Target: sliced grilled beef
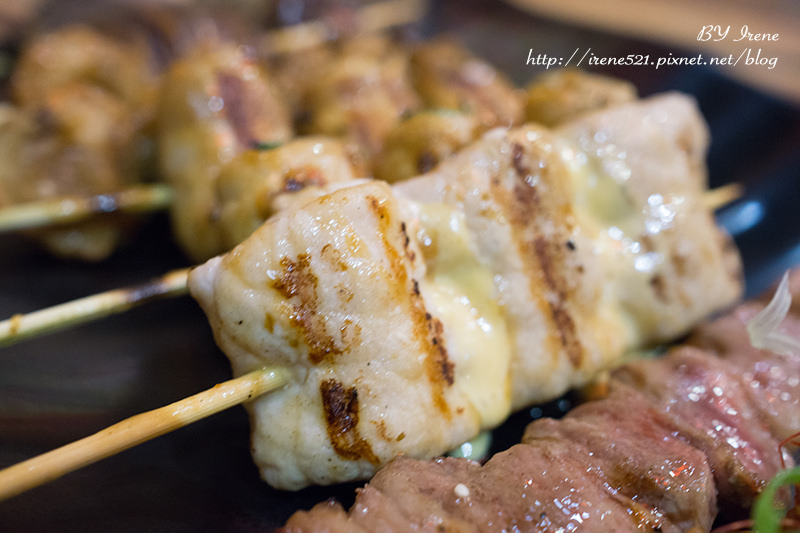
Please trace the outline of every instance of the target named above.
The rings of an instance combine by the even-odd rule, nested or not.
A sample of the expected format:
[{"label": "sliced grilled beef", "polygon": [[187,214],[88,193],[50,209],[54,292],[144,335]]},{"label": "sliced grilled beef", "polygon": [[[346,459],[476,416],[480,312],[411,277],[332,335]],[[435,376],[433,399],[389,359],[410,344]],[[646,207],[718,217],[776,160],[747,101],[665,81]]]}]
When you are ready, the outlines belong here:
[{"label": "sliced grilled beef", "polygon": [[582,404],[561,420],[541,419],[529,425],[522,441],[536,447],[543,438],[578,444],[589,468],[596,469],[611,497],[624,502],[628,512],[638,519],[637,527],[662,531],[689,531],[693,528],[708,529],[716,516],[716,492],[711,473],[703,453],[677,436],[677,427],[673,420],[650,405],[641,393],[620,384],[613,384],[612,392],[606,399]]},{"label": "sliced grilled beef", "polygon": [[755,408],[750,405],[750,398],[736,368],[711,354],[692,347],[682,347],[659,359],[643,360],[627,365],[614,373],[614,377],[642,391],[652,405],[665,413],[677,427],[680,437],[705,454],[712,469],[719,494],[720,507],[738,514],[732,507],[738,507],[745,513],[764,485],[781,469],[778,440],[773,436]]}]

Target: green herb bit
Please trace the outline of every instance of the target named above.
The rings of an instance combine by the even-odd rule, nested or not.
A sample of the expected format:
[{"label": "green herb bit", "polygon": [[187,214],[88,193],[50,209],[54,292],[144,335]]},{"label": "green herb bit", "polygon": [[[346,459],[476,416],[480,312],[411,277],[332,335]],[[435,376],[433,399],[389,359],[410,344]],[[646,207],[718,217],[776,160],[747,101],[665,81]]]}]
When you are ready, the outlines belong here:
[{"label": "green herb bit", "polygon": [[269,142],[253,141],[252,146],[253,149],[261,151],[265,151],[272,150],[281,146],[284,143],[278,142]]},{"label": "green herb bit", "polygon": [[756,533],[779,533],[788,509],[782,507],[776,506],[775,498],[779,490],[785,486],[789,486],[800,483],[800,466],[795,468],[784,470],[780,472],[770,481],[762,492],[758,497],[753,508],[753,519]]}]

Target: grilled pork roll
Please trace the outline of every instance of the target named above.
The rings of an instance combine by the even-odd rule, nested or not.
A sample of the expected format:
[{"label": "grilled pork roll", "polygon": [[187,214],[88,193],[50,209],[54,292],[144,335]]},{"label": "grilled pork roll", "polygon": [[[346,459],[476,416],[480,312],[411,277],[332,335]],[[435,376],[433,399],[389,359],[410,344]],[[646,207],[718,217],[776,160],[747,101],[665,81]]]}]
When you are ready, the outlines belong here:
[{"label": "grilled pork roll", "polygon": [[553,132],[539,126],[494,130],[429,173],[392,187],[375,181],[342,188],[276,215],[232,251],[193,270],[189,288],[209,317],[216,339],[238,375],[263,366],[286,366],[294,377],[290,385],[250,404],[254,457],[265,480],[277,487],[292,489],[367,477],[398,454],[422,459],[440,454],[502,422],[514,408],[553,398],[620,363],[626,351],[685,333],[698,319],[735,301],[741,292],[738,256],[702,204],[705,129],[690,98],[667,95],[587,117]]}]

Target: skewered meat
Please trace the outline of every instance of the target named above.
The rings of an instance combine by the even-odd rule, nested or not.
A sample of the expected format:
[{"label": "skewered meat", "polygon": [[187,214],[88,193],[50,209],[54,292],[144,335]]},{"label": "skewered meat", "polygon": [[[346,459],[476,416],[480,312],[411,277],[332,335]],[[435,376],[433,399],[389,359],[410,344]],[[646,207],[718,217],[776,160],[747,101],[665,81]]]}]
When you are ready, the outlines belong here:
[{"label": "skewered meat", "polygon": [[308,512],[296,512],[289,520],[284,531],[478,531],[627,531],[708,531],[716,513],[716,500],[711,472],[702,453],[672,436],[669,422],[633,392],[582,407],[563,421],[544,420],[531,426],[548,432],[548,436],[534,437],[492,457],[485,465],[462,458],[440,458],[427,462],[404,457],[395,458],[359,492],[349,515],[335,502],[321,503]]},{"label": "skewered meat", "polygon": [[[0,206],[74,197],[85,200],[93,196],[123,193],[137,183],[153,177],[155,172],[153,129],[162,72],[174,56],[197,47],[211,39],[243,40],[250,32],[241,22],[211,10],[153,4],[116,3],[104,9],[72,3],[59,14],[60,5],[53,5],[55,28],[46,23],[24,43],[10,81],[11,102],[2,110],[3,118],[0,128]],[[104,259],[114,251],[121,239],[135,223],[136,219],[116,213],[114,217],[35,232],[50,249],[59,255],[94,260]],[[95,211],[115,208],[113,199],[107,196],[107,203]]]},{"label": "skewered meat", "polygon": [[[374,161],[376,178],[398,181],[428,170],[440,160],[474,139],[481,133],[495,126],[509,127],[521,123],[523,118],[523,94],[492,66],[449,39],[440,39],[409,45],[398,44],[383,36],[370,35],[344,41],[335,45],[299,52],[297,60],[283,58],[279,63],[277,78],[295,104],[302,132],[346,137],[360,147],[366,159]],[[409,113],[421,113],[422,119],[411,119],[407,126],[401,123]],[[467,131],[452,132],[452,128],[465,126]],[[432,134],[427,128],[432,124],[436,127]],[[417,161],[422,161],[426,168],[420,169]],[[422,144],[432,140],[436,146]],[[447,109],[454,114],[439,114]],[[414,170],[402,169],[404,165]]]},{"label": "skewered meat", "polygon": [[[691,101],[678,95],[666,95],[587,116],[556,130],[557,138],[549,138],[540,128],[522,129],[518,136],[485,151],[472,150],[422,180],[412,180],[396,186],[397,191],[415,201],[460,206],[481,259],[494,264],[492,275],[501,274],[504,286],[495,288],[519,354],[534,346],[540,347],[551,356],[512,358],[514,408],[559,395],[582,368],[602,368],[605,354],[618,354],[628,348],[674,338],[709,311],[731,300],[739,291],[738,255],[714,224],[710,213],[700,205],[705,178],[702,161],[707,140],[704,125]],[[507,179],[504,190],[494,188],[496,175]],[[504,154],[510,161],[498,164],[496,154]],[[498,209],[488,202],[491,197],[503,203]]]},{"label": "skewered meat", "polygon": [[[272,176],[282,166],[283,181],[309,164],[298,159],[292,172],[286,173],[286,152],[299,156],[298,144],[291,150],[280,150],[282,163],[273,155],[254,155],[257,147],[284,142],[293,135],[289,108],[279,87],[287,92],[290,79],[296,81],[290,88],[299,95],[287,99],[301,106],[300,130],[316,138],[337,136],[343,144],[339,158],[346,156],[356,176],[369,175],[369,166],[379,167],[394,180],[408,178],[413,171],[398,171],[408,159],[418,162],[422,156],[408,151],[409,138],[425,126],[430,143],[424,147],[429,168],[477,136],[480,130],[474,115],[456,119],[459,113],[432,115],[420,125],[413,118],[408,125],[399,123],[405,112],[429,103],[414,92],[409,71],[410,51],[384,36],[366,36],[296,54],[303,58],[320,56],[320,70],[312,81],[289,60],[280,61],[281,72],[273,76],[245,57],[240,48],[229,45],[202,46],[172,67],[164,79],[159,117],[159,154],[161,175],[176,188],[176,200],[172,211],[177,239],[194,260],[204,260],[233,246],[273,210],[261,208],[259,216],[246,222],[239,218],[232,229],[224,226],[232,220],[220,213],[238,201],[231,196],[232,190],[241,195],[245,189],[259,196],[279,194],[274,178],[254,179],[256,175],[234,159],[248,160]],[[511,87],[503,94],[494,89],[503,84],[493,79],[472,88],[470,99],[480,100],[482,114],[499,105],[500,97],[514,94]],[[438,102],[449,90],[462,91],[466,82],[441,74],[437,80],[426,82],[427,91],[436,94],[430,104],[455,106],[459,102]],[[423,71],[432,74],[435,65],[430,64],[442,46],[421,45],[417,52],[422,58]],[[392,145],[401,149],[382,163],[384,138],[397,128]],[[345,181],[352,172],[331,168],[320,184]],[[494,71],[464,51],[458,52],[459,65],[481,63],[483,71]],[[233,83],[252,72],[259,73],[246,83]],[[453,56],[458,48],[449,43],[446,56]],[[215,184],[223,173],[230,186]],[[453,128],[460,128],[465,124],[476,126],[453,134]],[[242,200],[253,215],[251,197]],[[237,171],[247,172],[247,176],[233,177]],[[433,130],[427,128],[433,120],[438,127]]]},{"label": "skewered meat", "polygon": [[[434,41],[420,46],[412,56],[412,72],[427,108],[405,119],[387,135],[382,152],[374,164],[374,177],[391,182],[401,181],[430,170],[441,161],[474,140],[492,126],[509,126],[523,122],[520,107],[526,105],[525,122],[534,122],[554,127],[595,111],[634,101],[637,93],[632,85],[624,81],[576,70],[561,70],[538,77],[528,85],[524,97],[506,80],[489,66],[449,41]],[[469,71],[483,72],[483,76],[468,76]],[[455,66],[446,60],[459,58]],[[482,85],[478,80],[467,81],[472,77],[483,79]]]},{"label": "skewered meat", "polygon": [[479,137],[483,131],[474,114],[453,110],[422,110],[406,118],[388,133],[380,156],[375,159],[373,166],[374,177],[392,183],[404,180],[432,170],[437,164]]},{"label": "skewered meat", "polygon": [[636,88],[631,83],[612,77],[571,68],[565,68],[547,72],[535,78],[525,89],[525,117],[527,121],[537,122],[547,126],[555,126],[575,119],[587,112],[616,106],[633,101],[637,96]]},{"label": "skewered meat", "polygon": [[35,37],[23,51],[15,67],[12,82],[13,99],[24,107],[35,107],[47,100],[52,91],[76,84],[84,84],[102,89],[134,108],[138,114],[152,113],[153,100],[157,87],[155,71],[148,43],[134,39],[132,34],[124,41],[88,26],[75,24]]},{"label": "skewered meat", "polygon": [[[137,41],[123,42],[87,26],[76,25],[63,28],[33,40],[24,48],[12,78],[13,103],[4,104],[0,129],[0,206],[56,197],[103,194],[119,191],[142,179],[146,147],[146,129],[153,117],[157,78],[147,46]],[[42,233],[41,237],[48,248],[61,255],[89,260],[102,260],[114,250],[123,233],[120,227],[99,221]]]},{"label": "skewered meat", "polygon": [[714,473],[717,490],[722,501],[735,502],[744,509],[749,509],[755,496],[767,481],[780,470],[779,441],[762,422],[760,414],[749,402],[746,385],[725,361],[708,357],[706,352],[685,348],[664,359],[634,363],[615,373],[615,378],[645,392],[649,402],[673,420],[682,438],[704,453]]},{"label": "skewered meat", "polygon": [[[316,139],[327,138],[326,144],[341,143],[336,159],[343,167],[334,166],[321,173],[324,164],[314,163],[317,186],[371,174],[394,183],[428,170],[475,139],[492,124],[517,122],[521,119],[522,94],[490,66],[449,41],[433,41],[405,48],[384,35],[369,35],[297,53],[296,61],[284,58],[276,64],[277,73],[263,71],[257,83],[268,97],[220,104],[223,96],[207,94],[208,101],[223,106],[217,113],[205,110],[197,91],[216,86],[209,78],[222,72],[261,68],[253,64],[242,67],[243,53],[229,45],[212,47],[203,47],[171,69],[164,82],[159,142],[162,175],[177,187],[177,199],[172,211],[178,240],[194,260],[204,260],[237,244],[270,215],[278,204],[265,208],[265,197],[282,196],[280,182],[300,183],[291,176],[309,166],[301,146],[310,147],[314,141],[300,141],[291,148],[255,155],[259,148],[286,141],[291,134],[289,101],[295,103],[301,130]],[[313,80],[298,63],[309,60],[319,68]],[[189,72],[205,69],[205,74],[189,83]],[[226,98],[244,98],[232,88]],[[249,220],[229,216],[245,214],[241,207],[249,212]],[[258,123],[262,131],[243,131]],[[593,78],[587,78],[581,85],[590,88]],[[405,112],[422,109],[404,120]],[[201,101],[188,110],[185,102]],[[206,116],[191,116],[200,109]],[[469,72],[482,72],[478,80]],[[249,109],[249,113],[233,112],[241,108]],[[286,166],[295,157],[291,171]],[[215,183],[222,178],[228,185]],[[297,95],[286,94],[291,88]]]},{"label": "skewered meat", "polygon": [[176,199],[171,208],[171,217],[177,240],[189,256],[197,260],[203,260],[224,250],[220,228],[216,221],[219,216],[216,194],[216,181],[222,167],[242,151],[288,140],[294,134],[289,113],[266,71],[237,44],[212,41],[197,46],[184,57],[173,63],[162,83],[158,112],[158,155],[160,176],[174,188]]},{"label": "skewered meat", "polygon": [[223,166],[218,177],[216,189],[219,206],[219,224],[221,228],[223,248],[227,250],[240,243],[275,213],[305,198],[321,194],[330,185],[349,182],[367,175],[367,171],[359,166],[359,159],[350,155],[345,143],[338,139],[321,136],[297,137],[281,146],[245,150]]},{"label": "skewered meat", "polygon": [[411,70],[412,82],[427,108],[457,110],[474,114],[483,131],[496,127],[511,127],[523,123],[523,100],[519,90],[502,74],[489,63],[475,56],[452,40],[439,38],[421,44],[411,53]]},{"label": "skewered meat", "polygon": [[[492,126],[509,126],[523,122],[520,106],[527,105],[524,120],[554,127],[595,111],[631,102],[636,99],[635,87],[621,80],[576,70],[560,70],[538,77],[527,86],[524,96],[490,66],[448,41],[434,41],[420,46],[412,56],[412,72],[427,108],[405,119],[387,135],[382,152],[374,164],[374,177],[391,182],[397,182],[431,170],[438,163],[475,139]],[[482,72],[483,76],[469,76],[470,71]],[[455,66],[446,60],[459,58]],[[471,77],[479,78],[468,83]]]},{"label": "skewered meat", "polygon": [[[115,192],[142,178],[146,148],[144,129],[153,117],[156,89],[159,93],[157,152],[161,177],[174,186],[173,225],[179,244],[197,262],[231,247],[230,232],[243,236],[242,225],[229,231],[219,223],[220,211],[216,179],[232,157],[244,150],[271,145],[293,135],[287,101],[306,107],[298,110],[307,131],[341,134],[359,175],[366,175],[370,164],[377,178],[398,181],[428,170],[472,140],[491,125],[517,123],[521,117],[522,93],[490,66],[451,41],[440,40],[404,47],[383,36],[366,36],[296,54],[300,59],[318,58],[314,79],[298,71],[296,60],[279,61],[281,71],[275,78],[215,28],[208,39],[181,29],[181,24],[169,23],[155,29],[171,52],[188,49],[189,53],[168,71],[162,88],[156,82],[154,46],[134,37],[131,43],[114,41],[89,27],[73,26],[44,36],[23,59],[15,77],[15,92],[22,103],[34,104],[50,93],[59,105],[50,112],[71,134],[61,141],[43,128],[40,120],[8,108],[4,125],[8,191],[0,201],[8,204],[67,194],[84,195]],[[63,252],[101,260],[114,250],[120,229],[104,219],[62,232],[46,231],[44,239]],[[426,109],[400,124],[407,110]],[[235,83],[235,78],[258,72],[248,83]],[[301,96],[287,95],[287,80],[296,82],[290,88]],[[64,59],[58,69],[52,69],[55,55]],[[382,152],[386,133],[392,133]],[[40,184],[34,192],[30,183]]]},{"label": "skewered meat", "polygon": [[289,386],[249,405],[254,431],[253,452],[263,477],[275,487],[292,488],[367,477],[397,454],[425,458],[440,454],[504,420],[512,409],[553,398],[619,362],[627,350],[676,337],[702,317],[733,302],[741,293],[738,256],[702,204],[705,129],[692,101],[679,95],[665,95],[589,116],[551,132],[539,126],[494,130],[429,173],[393,187],[375,181],[343,188],[275,216],[230,253],[213,259],[190,273],[190,289],[209,317],[217,342],[230,357],[236,375],[264,366],[288,367],[295,378]]},{"label": "skewered meat", "polygon": [[[691,345],[675,348],[660,359],[640,360],[613,373],[608,397],[579,406],[560,420],[541,419],[529,424],[521,443],[492,457],[485,465],[459,458],[442,458],[426,462],[399,456],[381,470],[358,494],[348,514],[333,500],[294,514],[283,529],[286,533],[309,531],[494,531],[525,530],[548,531],[709,531],[719,508],[728,518],[742,512],[754,495],[723,488],[732,482],[726,475],[746,465],[737,477],[774,475],[781,455],[777,442],[787,435],[779,428],[766,438],[774,445],[753,449],[747,436],[763,434],[763,420],[738,410],[752,396],[761,415],[775,415],[772,403],[783,391],[772,389],[754,376],[768,359],[775,374],[789,374],[797,366],[800,354],[779,357],[753,348],[746,339],[744,320],[758,304],[750,302],[725,317],[698,328],[691,342],[714,347],[705,351]],[[708,388],[708,374],[721,383],[739,383],[723,390]],[[800,301],[800,269],[793,273],[795,307]],[[796,310],[787,322],[790,329],[800,332],[800,315]],[[796,405],[800,398],[796,390],[780,401]],[[725,434],[719,427],[740,430],[738,435]],[[753,493],[764,487],[762,478],[756,487],[749,487]],[[745,340],[743,344],[732,344],[731,339]]]},{"label": "skewered meat", "polygon": [[399,121],[404,114],[419,107],[421,103],[410,82],[408,70],[408,52],[385,36],[369,35],[340,43],[336,52],[324,65],[305,92],[305,97],[302,101],[302,118],[298,129],[303,133],[344,137],[353,142],[364,152],[366,158],[370,159],[380,152],[385,136]]},{"label": "skewered meat", "polygon": [[[770,352],[751,347],[747,331],[740,326],[749,321],[763,306],[765,302],[756,300],[739,306],[735,311],[695,330],[687,342],[702,349],[715,351],[722,359],[742,368],[741,378],[746,385],[745,390],[748,396],[747,403],[757,410],[761,418],[773,434],[784,437],[797,432],[800,425],[800,358],[789,358]],[[800,316],[800,271],[795,270],[790,278],[790,291],[794,296],[791,312],[794,317]],[[795,338],[800,338],[800,320],[787,320],[783,325],[784,331]]]}]

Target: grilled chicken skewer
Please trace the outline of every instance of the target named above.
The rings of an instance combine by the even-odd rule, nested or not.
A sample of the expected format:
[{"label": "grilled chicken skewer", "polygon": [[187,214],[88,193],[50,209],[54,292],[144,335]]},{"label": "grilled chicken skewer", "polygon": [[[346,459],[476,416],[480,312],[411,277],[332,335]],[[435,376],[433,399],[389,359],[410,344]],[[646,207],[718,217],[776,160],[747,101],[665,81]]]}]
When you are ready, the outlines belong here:
[{"label": "grilled chicken skewer", "polygon": [[491,132],[426,175],[390,187],[375,181],[341,189],[294,209],[278,213],[239,246],[190,272],[189,289],[208,315],[217,343],[231,360],[236,375],[264,365],[289,368],[292,378],[288,387],[251,404],[255,459],[265,480],[277,487],[292,489],[367,477],[393,456],[429,457],[445,452],[504,420],[513,409],[554,398],[620,362],[627,351],[674,338],[703,316],[731,304],[741,293],[739,257],[701,202],[706,130],[691,100],[678,95],[666,95],[587,116],[552,132],[534,125]]},{"label": "grilled chicken skewer", "polygon": [[[161,299],[183,296],[188,294],[187,282],[190,267],[170,272],[141,284],[100,293],[29,313],[15,315],[0,322],[0,347],[7,346],[29,339],[56,332],[103,318]],[[230,241],[243,240],[243,235],[250,235],[267,217],[251,202],[232,203],[223,216],[229,220],[222,228]],[[730,184],[707,192],[703,196],[705,208],[713,211],[741,196],[741,187],[737,184]],[[272,195],[280,188],[265,182],[259,174],[259,182],[267,188],[266,196]],[[254,172],[236,173],[236,179],[246,179],[254,177]],[[301,199],[292,194],[285,198],[278,194],[276,200],[297,201]],[[319,189],[306,186],[304,196],[318,194]],[[288,171],[276,176],[289,176]],[[339,164],[347,160],[340,158]],[[277,207],[269,212],[277,212]]]},{"label": "grilled chicken skewer", "polygon": [[[146,130],[153,116],[158,74],[151,60],[150,51],[145,44],[137,40],[123,41],[83,26],[74,26],[54,32],[24,48],[12,80],[13,104],[4,104],[0,110],[0,205],[14,205],[41,199],[53,199],[65,196],[90,196],[117,192],[141,181],[145,163]],[[96,261],[107,257],[123,237],[126,223],[115,225],[100,221],[89,221],[82,225],[55,229],[39,235],[46,246],[59,255]]]},{"label": "grilled chicken skewer", "polygon": [[[225,185],[216,183],[224,173],[229,176],[237,171],[226,168],[238,158],[259,159],[252,153],[285,142],[295,136],[295,126],[285,101],[288,89],[280,90],[282,84],[298,94],[295,113],[301,113],[296,130],[306,136],[339,138],[350,157],[354,174],[360,177],[370,175],[374,162],[381,158],[386,134],[397,127],[405,113],[441,104],[442,95],[456,93],[449,105],[469,106],[471,114],[481,117],[481,127],[474,129],[474,136],[489,127],[511,121],[502,110],[514,103],[522,111],[517,90],[495,70],[452,43],[424,43],[410,50],[382,36],[371,35],[347,40],[315,51],[326,58],[313,80],[305,79],[306,73],[298,71],[294,64],[309,60],[304,53],[302,58],[282,58],[290,66],[265,67],[233,44],[205,47],[176,62],[163,79],[158,117],[158,158],[161,177],[176,190],[171,215],[177,241],[191,259],[198,262],[227,250],[240,241],[225,239],[219,221]],[[449,66],[454,71],[430,80],[434,66],[428,58],[445,55],[457,62]],[[458,71],[479,68],[488,79],[467,82],[457,76]],[[426,157],[430,165],[460,147],[456,146]],[[326,185],[324,181],[310,179],[294,181],[297,187]],[[417,129],[396,135],[393,141],[401,146]],[[424,87],[412,77],[425,78]],[[437,120],[449,123],[449,117],[441,116]],[[415,71],[412,67],[415,61],[422,65]],[[392,180],[410,177],[393,175]],[[522,119],[520,111],[512,122]]]},{"label": "grilled chicken skewer", "polygon": [[[164,79],[160,132],[162,172],[179,190],[178,201],[170,202],[176,235],[187,253],[199,261],[235,246],[273,214],[296,199],[315,195],[324,186],[348,181],[369,174],[363,154],[348,141],[317,134],[296,138],[276,148],[270,142],[290,135],[290,126],[267,75],[237,47],[224,45],[214,48],[202,47],[174,64]],[[372,167],[377,177],[394,183],[431,168],[463,147],[489,126],[511,119],[504,97],[514,97],[512,86],[505,80],[488,75],[489,66],[448,42],[435,41],[422,44],[411,57],[423,67],[416,77],[431,73],[438,54],[458,60],[440,83],[426,79],[422,93],[432,93],[423,100],[435,105],[448,95],[450,86],[457,87],[450,103],[473,107],[475,111],[440,110],[422,111],[404,120],[398,119],[403,107],[375,115],[394,125]],[[7,344],[102,317],[104,306],[109,315],[152,300],[151,295],[179,295],[185,292],[170,273],[169,278],[85,298],[26,316],[18,315],[0,323],[0,342]],[[589,74],[564,73],[530,85],[531,92],[542,82],[550,87],[562,80],[566,90],[607,94],[603,102],[619,103],[634,94],[628,84]],[[336,90],[340,84],[354,92],[366,82],[338,74],[338,67],[350,60],[361,66],[354,71],[367,78],[370,70],[382,70],[372,55],[367,62],[353,45],[339,57],[326,88],[345,103],[349,97]],[[483,73],[490,80],[459,81],[474,69]],[[354,120],[374,124],[375,119],[362,102],[362,115]],[[377,96],[390,90],[378,86],[373,104],[385,110],[388,104]],[[192,104],[198,101],[229,102],[208,110]],[[105,194],[96,201],[108,211],[115,198]],[[285,84],[303,75],[293,71],[278,78]],[[551,106],[567,115],[573,100]],[[174,198],[172,189],[160,184],[159,197]],[[376,130],[389,125],[353,126],[353,131]],[[18,208],[23,214],[19,223],[28,222],[30,209]],[[271,95],[254,102],[258,94]],[[65,210],[72,214],[73,200]],[[245,113],[244,108],[258,111]],[[727,198],[715,192],[714,197]]]},{"label": "grilled chicken skewer", "polygon": [[[223,239],[229,243],[240,242],[273,214],[293,202],[319,194],[323,185],[346,182],[356,179],[353,168],[341,145],[333,139],[310,137],[291,142],[280,149],[261,152],[245,152],[237,162],[229,164],[220,177],[220,195],[226,206],[220,216]],[[187,295],[188,268],[166,274],[141,284],[96,294],[30,313],[15,315],[0,322],[0,346],[5,346],[93,321],[160,299]],[[741,187],[736,183],[703,193],[704,208],[713,211],[741,196]]]},{"label": "grilled chicken skewer", "polygon": [[[163,184],[142,190],[156,202],[150,205],[136,198],[133,210],[156,210],[177,197],[181,207],[172,207],[178,241],[194,260],[203,260],[212,254],[192,236],[206,232],[189,231],[210,216],[205,212],[213,209],[208,172],[225,164],[232,154],[248,148],[247,143],[264,147],[291,134],[283,102],[275,102],[278,89],[299,115],[302,133],[344,135],[351,150],[362,160],[358,166],[379,178],[394,182],[424,172],[490,127],[515,125],[522,121],[525,96],[498,72],[451,41],[437,40],[403,48],[382,37],[367,37],[275,58],[277,89],[255,61],[231,43],[194,44],[198,49],[169,72],[163,85],[159,117],[158,152],[162,177],[180,189],[180,194],[165,193]],[[527,99],[535,98],[542,108],[549,97],[549,108],[571,117],[570,108],[590,109],[584,102],[555,95],[556,87],[568,92],[593,95],[591,106],[597,108],[635,98],[635,91],[629,84],[595,75],[572,73],[547,77],[531,85]],[[43,226],[62,220],[89,218],[98,212],[126,212],[128,202],[114,202],[114,194],[105,194],[84,200],[81,210],[74,199],[12,208],[2,216],[9,228]],[[187,159],[187,152],[199,151],[204,155],[191,162],[200,178],[186,179],[190,173],[174,166]],[[234,85],[222,83],[223,79],[237,79],[255,71],[256,79]],[[525,120],[539,121],[547,118],[531,105]],[[198,107],[196,100],[204,93],[216,109]],[[4,173],[11,177],[25,173],[13,165]],[[545,85],[552,91],[543,97],[536,88]],[[278,119],[269,122],[274,131],[267,134],[264,118]],[[256,94],[268,95],[267,100],[252,101]],[[57,34],[49,38],[57,43],[64,39]],[[406,121],[401,117],[410,111],[416,113]],[[230,106],[241,111],[230,116]]]},{"label": "grilled chicken skewer", "polygon": [[[248,405],[253,421],[255,459],[266,481],[277,487],[295,489],[311,484],[366,478],[397,454],[419,457],[435,456],[500,423],[513,409],[552,398],[621,362],[626,351],[676,337],[705,315],[732,303],[741,293],[738,256],[702,204],[705,128],[690,98],[665,95],[585,117],[554,131],[533,125],[510,130],[494,130],[431,173],[393,186],[370,181],[342,187],[276,214],[240,245],[191,272],[188,286],[208,315],[217,341],[230,358],[236,376],[267,366],[288,374],[286,387]],[[420,431],[419,417],[430,422]]]},{"label": "grilled chicken skewer", "polygon": [[[96,261],[106,258],[118,246],[120,232],[107,213],[122,213],[126,227],[132,223],[124,213],[150,211],[163,208],[174,195],[163,193],[163,186],[142,189],[140,195],[124,190],[143,181],[153,171],[152,130],[154,120],[170,123],[184,109],[173,93],[161,97],[160,73],[165,58],[156,57],[156,47],[135,34],[129,42],[107,36],[106,32],[84,25],[71,25],[34,39],[24,50],[12,79],[14,105],[4,105],[0,113],[0,152],[5,153],[0,170],[0,205],[13,206],[4,219],[11,229],[56,226],[53,230],[36,232],[56,254]],[[157,31],[171,34],[163,37],[172,54],[183,55],[182,50],[197,47],[218,74],[249,75],[260,70],[252,58],[246,60],[230,41],[220,46],[219,37],[204,45],[209,28],[208,20],[196,37],[187,39],[183,21],[174,28],[159,19]],[[424,12],[424,2],[406,0],[367,6],[351,16],[360,31],[376,31],[414,20]],[[331,39],[328,33],[320,41],[319,31],[327,27],[319,21],[262,35],[258,48],[265,50],[268,43],[281,43],[282,50],[290,51],[292,44],[302,49]],[[268,102],[243,102],[235,98],[227,104],[253,104],[245,114],[267,109],[273,119],[289,112]],[[176,90],[202,72],[195,61],[194,71],[178,73],[170,87]],[[263,93],[245,88],[245,94],[269,96],[274,84],[255,79],[243,86],[259,86]],[[174,171],[166,173],[166,179],[184,195],[190,188],[184,187]],[[210,147],[229,153],[230,140],[224,139]],[[253,141],[267,143],[286,138],[275,123],[277,136]],[[173,136],[158,135],[169,145],[169,139],[187,132],[179,131]],[[205,117],[212,128],[221,124],[211,116]],[[111,202],[115,195],[136,201]],[[151,196],[153,204],[142,203],[142,194]],[[90,220],[98,213],[106,214],[105,220]],[[203,47],[218,47],[216,57]],[[180,159],[182,152],[160,160]],[[198,158],[195,164],[209,163],[208,158]],[[190,148],[178,138],[179,149]],[[99,210],[94,200],[106,201]],[[176,223],[178,235],[182,235],[181,222]],[[157,111],[156,101],[162,100],[161,111]],[[28,205],[41,199],[44,203]]]},{"label": "grilled chicken skewer", "polygon": [[[229,248],[242,240],[274,213],[306,198],[321,194],[322,187],[355,181],[358,176],[340,141],[331,138],[310,136],[292,140],[279,147],[267,150],[247,150],[232,159],[214,179],[218,182],[218,191],[208,188],[197,190],[193,200],[193,208],[215,202],[206,192],[224,201],[213,220],[192,218],[198,211],[186,209],[188,200],[173,205],[185,219],[187,231],[193,223],[206,230],[213,228],[214,234],[210,232],[192,239],[198,246],[202,245]],[[186,295],[188,268],[174,271],[134,286],[107,291],[26,314],[18,314],[0,322],[0,347],[85,323],[161,299]]]}]

